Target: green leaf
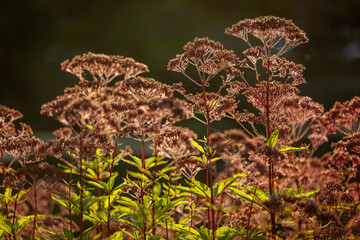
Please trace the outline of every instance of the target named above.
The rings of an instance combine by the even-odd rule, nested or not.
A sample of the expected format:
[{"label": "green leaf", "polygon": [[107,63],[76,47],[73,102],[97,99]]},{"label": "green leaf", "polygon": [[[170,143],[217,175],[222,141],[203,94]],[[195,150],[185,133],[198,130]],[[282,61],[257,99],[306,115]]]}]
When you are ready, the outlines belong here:
[{"label": "green leaf", "polygon": [[268,197],[263,190],[257,187],[258,188],[252,187],[254,186],[249,186],[243,185],[243,187],[253,194],[262,201],[264,202],[270,199]]},{"label": "green leaf", "polygon": [[63,227],[63,234],[66,238],[67,239],[73,239],[73,235],[70,231],[70,230],[65,227]]},{"label": "green leaf", "polygon": [[214,197],[215,199],[226,189],[230,186],[238,179],[242,177],[246,177],[248,175],[241,173],[234,175],[220,182],[215,184],[214,189],[213,187]]},{"label": "green leaf", "polygon": [[144,181],[145,182],[150,182],[150,180],[145,174],[131,171],[127,171],[127,175],[128,174],[133,177]]},{"label": "green leaf", "polygon": [[163,240],[165,239],[160,236],[152,236],[146,239],[151,240]]},{"label": "green leaf", "polygon": [[[15,225],[17,225],[15,229],[16,232],[18,233],[22,231],[24,227],[25,228],[35,217],[34,215],[30,215],[28,216],[23,217],[17,221]],[[41,218],[44,216],[42,215],[38,215],[39,218]]]},{"label": "green leaf", "polygon": [[12,231],[13,225],[6,217],[0,214],[0,229],[11,235],[12,235]]},{"label": "green leaf", "polygon": [[193,158],[201,162],[206,163],[206,161],[202,158],[195,156],[191,156],[191,158]]},{"label": "green leaf", "polygon": [[211,162],[213,162],[217,161],[221,159],[221,157],[215,157],[217,158],[213,158],[212,157]]},{"label": "green leaf", "polygon": [[94,127],[91,125],[87,124],[86,127],[91,130],[94,130]]},{"label": "green leaf", "polygon": [[105,183],[101,181],[85,181],[88,183],[98,188],[102,189],[107,193],[109,192],[108,187],[109,186]]},{"label": "green leaf", "polygon": [[112,191],[115,181],[116,177],[117,177],[117,173],[114,173],[112,177],[111,175],[111,179],[110,177],[107,183],[108,191],[108,192]]},{"label": "green leaf", "polygon": [[[69,209],[69,204],[67,203],[70,202],[73,206],[77,206],[75,207],[80,208],[76,205],[78,205],[77,201],[64,195],[65,194],[57,193],[53,193],[61,197],[62,199],[57,198],[52,195],[52,198],[63,206],[67,209],[69,210],[68,207]],[[69,201],[67,202],[65,200]]]},{"label": "green leaf", "polygon": [[127,160],[128,159],[123,159],[123,161],[128,163],[138,168],[142,168],[142,160],[139,158],[135,156],[131,155],[131,157],[133,161]]},{"label": "green leaf", "polygon": [[183,232],[188,233],[186,234],[191,234],[196,236],[200,236],[200,233],[196,230],[193,228],[192,228],[185,224],[177,224],[171,223],[170,225],[169,223],[169,228],[172,230]]},{"label": "green leaf", "polygon": [[219,240],[230,240],[234,239],[237,235],[233,230],[233,229],[227,226],[221,226],[223,227],[219,227],[216,231],[216,239]]},{"label": "green leaf", "polygon": [[303,193],[295,195],[295,197],[303,198],[307,198],[314,195],[320,191],[320,188],[316,190],[311,192],[305,193]]},{"label": "green leaf", "polygon": [[279,192],[280,195],[295,195],[297,192],[298,194],[298,192],[291,188],[287,188],[289,189],[285,189]]},{"label": "green leaf", "polygon": [[107,196],[104,196],[100,197],[95,197],[87,198],[83,200],[83,210],[85,211],[91,207],[91,206],[97,202],[101,201],[102,200],[107,200],[108,198]]},{"label": "green leaf", "polygon": [[46,229],[41,228],[37,228],[40,230],[54,237],[59,240],[64,240],[64,238],[60,235],[54,232],[50,231]]},{"label": "green leaf", "polygon": [[129,216],[124,214],[122,215],[117,219],[118,221],[127,225],[133,228],[138,230],[139,231],[143,230],[140,228],[142,227],[137,226],[137,225],[130,221],[125,219],[125,218]]},{"label": "green leaf", "polygon": [[241,190],[236,188],[230,187],[229,189],[235,194],[247,200],[248,201],[252,202],[263,208],[268,211],[267,207],[260,203],[257,199],[250,195],[246,193]]},{"label": "green leaf", "polygon": [[277,129],[275,129],[272,133],[268,140],[268,146],[272,147],[271,148],[275,147],[279,133],[279,130]]},{"label": "green leaf", "polygon": [[212,103],[210,107],[210,112],[212,110],[220,99],[219,97],[217,100]]},{"label": "green leaf", "polygon": [[279,147],[277,150],[280,152],[289,152],[298,151],[305,150],[309,148],[310,144],[304,147]]},{"label": "green leaf", "polygon": [[94,230],[97,226],[98,225],[93,225],[95,226],[92,226],[88,228],[84,231],[83,231],[82,235],[83,237],[87,236],[90,231]]},{"label": "green leaf", "polygon": [[205,154],[204,148],[197,143],[196,141],[192,140],[191,139],[191,143],[201,152]]}]

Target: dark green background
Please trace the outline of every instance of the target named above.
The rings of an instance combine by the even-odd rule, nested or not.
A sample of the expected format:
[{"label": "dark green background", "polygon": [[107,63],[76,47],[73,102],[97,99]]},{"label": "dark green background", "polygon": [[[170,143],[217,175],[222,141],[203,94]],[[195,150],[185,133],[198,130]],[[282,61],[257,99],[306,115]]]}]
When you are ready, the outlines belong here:
[{"label": "dark green background", "polygon": [[224,34],[224,29],[245,18],[252,18],[265,15],[274,15],[293,20],[295,24],[305,31],[310,39],[309,43],[296,48],[286,56],[295,62],[304,64],[307,70],[305,74],[308,84],[300,87],[303,95],[307,95],[324,104],[328,110],[337,99],[343,101],[360,94],[360,0],[333,1],[329,0],[295,1],[286,0],[270,1],[251,0],[247,1],[174,0],[162,1],[83,1],[39,0],[35,1],[15,0],[0,0],[0,104],[20,110],[25,116],[23,120],[31,125],[36,132],[53,131],[60,125],[54,120],[39,113],[42,104],[60,95],[65,87],[73,86],[76,82],[76,77],[60,71],[60,62],[79,54],[90,51],[100,53],[122,55],[133,58],[148,65],[151,72],[145,75],[164,82],[188,81],[180,74],[168,71],[166,67],[169,59],[182,52],[183,45],[197,37],[207,37],[222,42],[227,49],[234,49],[240,58],[244,46],[239,39]]}]

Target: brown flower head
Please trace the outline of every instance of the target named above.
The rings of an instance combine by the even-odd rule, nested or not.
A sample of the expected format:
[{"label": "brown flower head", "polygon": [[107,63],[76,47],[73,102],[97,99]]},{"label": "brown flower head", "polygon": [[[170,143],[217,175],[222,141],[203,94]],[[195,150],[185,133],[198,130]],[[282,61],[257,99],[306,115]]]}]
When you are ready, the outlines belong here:
[{"label": "brown flower head", "polygon": [[360,131],[359,125],[360,119],[359,117],[360,113],[360,96],[356,96],[350,100],[343,103],[337,102],[334,104],[333,108],[322,117],[322,122],[329,132],[336,133],[334,132],[339,131],[350,137],[351,137]]},{"label": "brown flower head", "polygon": [[116,83],[116,88],[134,97],[137,101],[145,99],[158,98],[167,98],[172,97],[174,91],[172,87],[168,85],[159,82],[154,79],[141,77],[133,77],[135,78],[130,78],[120,82]]},{"label": "brown flower head", "polygon": [[[287,120],[286,124],[279,127],[281,138],[283,140],[289,144],[295,143],[303,138],[308,131],[312,126],[312,125],[320,116],[323,112],[323,106],[320,104],[315,102],[310,98],[297,95],[293,95],[286,98],[283,102],[279,109],[281,113],[285,114]],[[314,134],[319,133],[314,125],[313,131],[314,144],[316,144],[316,146],[320,146],[320,141],[315,141],[316,139],[321,140],[321,135],[314,135]]]},{"label": "brown flower head", "polygon": [[[203,83],[207,83],[210,79],[216,75],[222,70],[233,67],[240,64],[239,60],[232,51],[226,50],[224,49],[222,44],[214,41],[207,38],[194,38],[196,39],[192,42],[187,43],[184,47],[185,52],[181,55],[177,55],[175,59],[171,60],[168,65],[168,70],[176,71],[178,72],[185,73],[186,68],[190,65],[193,65],[198,71],[201,83],[197,82],[193,82],[200,86],[202,82]],[[227,74],[232,73],[228,69]],[[208,75],[204,78],[203,74]]]},{"label": "brown flower head", "polygon": [[232,161],[232,159],[236,158],[241,158],[241,155],[246,152],[255,151],[256,146],[251,140],[245,133],[238,129],[232,129],[226,131],[222,133],[217,132],[210,135],[210,145],[222,156],[224,160]]},{"label": "brown flower head", "polygon": [[[84,81],[85,79],[90,80],[97,82],[102,86],[104,86],[110,82],[111,80],[120,75],[125,75],[125,79],[135,76],[144,72],[148,72],[149,71],[147,66],[143,64],[137,62],[131,58],[125,58],[121,56],[113,55],[96,54],[89,52],[80,56],[75,56],[71,61],[67,60],[61,64],[62,70],[73,74],[78,77],[80,81]],[[92,79],[88,79],[83,75],[89,73]]]},{"label": "brown flower head", "polygon": [[16,135],[16,131],[15,126],[13,122],[18,119],[22,118],[23,116],[20,112],[14,109],[11,109],[5,106],[1,105],[0,106],[0,137],[12,136]]},{"label": "brown flower head", "polygon": [[162,99],[150,99],[148,100],[144,99],[136,103],[134,110],[129,110],[126,117],[128,121],[124,128],[124,132],[126,136],[130,137],[131,136],[139,140],[144,138],[149,139],[153,138],[156,134],[160,133],[161,128],[168,126],[176,122],[189,119],[193,117],[193,109],[191,105],[182,100],[168,98]]},{"label": "brown flower head", "polygon": [[249,42],[248,33],[259,39],[270,48],[274,48],[276,46],[281,43],[277,40],[280,38],[285,40],[278,54],[279,55],[283,54],[288,50],[308,41],[306,34],[295,25],[291,20],[287,20],[282,18],[271,16],[267,16],[263,17],[259,17],[254,19],[247,19],[240,21],[232,26],[231,28],[226,29],[225,34],[232,35],[238,37],[242,39],[246,42]]},{"label": "brown flower head", "polygon": [[43,141],[33,136],[28,136],[23,136],[11,137],[4,139],[0,139],[0,145],[2,146],[2,150],[11,155],[15,159],[19,161],[22,165],[33,162],[41,161],[45,159],[49,152],[49,149],[51,145],[50,143],[46,143]]},{"label": "brown flower head", "polygon": [[166,128],[162,130],[157,139],[157,154],[171,159],[179,159],[191,155],[197,155],[198,151],[196,147],[192,144],[191,145],[191,140],[196,140],[197,136],[194,132],[186,128],[171,126],[173,127]]},{"label": "brown flower head", "polygon": [[270,70],[272,74],[272,78],[275,79],[276,77],[287,80],[285,82],[289,82],[294,86],[301,84],[306,83],[306,82],[303,76],[303,72],[305,69],[304,65],[299,64],[295,64],[294,62],[284,59],[286,58],[281,58],[276,55],[272,55],[269,60],[269,63],[268,62],[267,60],[263,59],[263,65],[265,68],[269,65],[269,70]]},{"label": "brown flower head", "polygon": [[233,113],[237,107],[237,102],[234,96],[230,95],[222,96],[217,93],[208,92],[210,93],[205,93],[206,102],[205,102],[203,93],[189,94],[185,95],[185,98],[194,105],[195,109],[193,110],[200,112],[206,112],[208,108],[210,117],[209,121],[220,120],[225,117],[227,113]]}]

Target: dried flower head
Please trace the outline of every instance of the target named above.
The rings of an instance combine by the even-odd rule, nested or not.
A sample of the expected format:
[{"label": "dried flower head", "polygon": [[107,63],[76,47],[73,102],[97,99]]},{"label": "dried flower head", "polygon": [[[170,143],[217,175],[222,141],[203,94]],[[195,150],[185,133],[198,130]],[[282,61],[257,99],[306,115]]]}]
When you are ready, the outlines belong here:
[{"label": "dried flower head", "polygon": [[137,101],[145,99],[156,98],[167,98],[172,97],[174,91],[172,87],[168,85],[159,82],[154,79],[141,77],[130,78],[119,82],[115,84],[117,89],[127,93],[134,97]]},{"label": "dried flower head", "polygon": [[[185,74],[185,70],[189,65],[193,65],[198,71],[200,79],[200,82],[194,80],[190,78],[195,84],[200,85],[207,82],[221,71],[227,69],[227,78],[231,77],[232,79],[231,73],[236,73],[231,71],[230,72],[230,68],[240,64],[239,60],[233,52],[234,51],[225,50],[222,44],[214,41],[207,38],[194,38],[196,39],[192,42],[187,43],[184,47],[185,52],[181,55],[177,55],[175,59],[170,60],[168,66],[168,70],[176,71]],[[236,74],[240,74],[237,71]]]},{"label": "dried flower head", "polygon": [[[78,77],[81,81],[88,80],[92,80],[99,83],[102,86],[104,86],[110,82],[111,80],[120,75],[125,75],[125,79],[135,76],[144,72],[148,72],[149,71],[147,66],[143,64],[137,62],[131,58],[125,58],[122,56],[112,55],[96,54],[89,52],[80,56],[75,56],[71,61],[67,60],[61,64],[62,70],[73,74]],[[87,79],[84,75],[86,72],[90,73],[92,79]]]},{"label": "dried flower head", "polygon": [[23,116],[20,112],[14,109],[11,109],[5,106],[1,105],[0,106],[0,137],[4,137],[17,135],[16,134],[16,130],[15,126],[13,122],[18,119],[22,118]]},{"label": "dried flower head", "polygon": [[148,100],[144,99],[140,101],[136,102],[135,106],[133,110],[129,110],[127,114],[127,122],[123,129],[125,136],[129,137],[131,136],[135,139],[139,140],[148,139],[146,140],[152,139],[155,135],[160,133],[161,128],[168,126],[176,122],[189,119],[193,117],[193,108],[186,101],[170,98],[164,98],[162,99],[150,99]]},{"label": "dried flower head", "polygon": [[349,137],[351,137],[355,134],[360,132],[360,123],[359,125],[360,119],[359,117],[360,113],[360,96],[356,96],[350,100],[343,103],[337,102],[334,104],[333,108],[322,117],[322,122],[329,132],[336,133],[334,132],[338,131]]},{"label": "dried flower head", "polygon": [[194,132],[186,128],[171,126],[173,127],[163,128],[157,138],[157,154],[171,159],[180,159],[187,156],[192,155],[197,155],[198,151],[196,147],[192,144],[191,145],[191,140],[196,140],[197,136]]},{"label": "dried flower head", "polygon": [[[265,44],[272,49],[278,45],[283,45],[279,47],[282,49],[278,52],[278,56],[284,53],[288,50],[308,41],[306,34],[295,25],[291,20],[287,20],[282,18],[271,16],[267,16],[263,17],[259,17],[254,19],[247,19],[240,21],[232,26],[231,28],[226,29],[225,34],[232,35],[238,37],[249,43],[248,35],[250,34],[259,39]],[[285,43],[280,42],[279,39],[284,39]]]}]

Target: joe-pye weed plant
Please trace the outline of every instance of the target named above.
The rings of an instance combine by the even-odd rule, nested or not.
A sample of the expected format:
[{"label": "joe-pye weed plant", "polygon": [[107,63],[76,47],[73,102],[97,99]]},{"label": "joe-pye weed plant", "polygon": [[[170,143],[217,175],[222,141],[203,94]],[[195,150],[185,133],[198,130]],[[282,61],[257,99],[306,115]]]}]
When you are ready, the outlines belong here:
[{"label": "joe-pye weed plant", "polygon": [[[308,41],[306,35],[292,21],[270,16],[242,20],[226,30],[226,34],[240,38],[247,46],[240,57],[217,41],[206,38],[196,38],[184,46],[184,51],[169,62],[168,69],[183,74],[182,81],[169,85],[144,76],[150,71],[146,65],[122,56],[87,53],[62,63],[62,70],[75,75],[79,81],[74,87],[66,88],[61,96],[42,106],[41,113],[59,120],[65,126],[54,132],[55,140],[46,143],[34,137],[29,126],[20,122],[18,128],[15,123],[22,115],[17,111],[0,105],[0,144],[2,182],[0,236],[5,239],[220,239],[354,239],[360,236],[359,204],[360,200],[360,173],[359,169],[360,135],[359,130],[360,98],[356,97],[344,103],[336,103],[333,109],[325,113],[322,105],[305,96],[301,96],[297,86],[306,82],[303,76],[304,67],[285,58],[287,52]],[[332,151],[321,156],[316,156],[316,150],[327,141],[330,134],[342,134],[345,138],[331,145]],[[204,126],[205,136],[199,136],[191,129],[180,127],[178,122],[195,119]],[[214,123],[228,117],[238,124],[239,128],[214,131]],[[139,142],[141,153],[138,157],[122,142],[128,138]],[[60,161],[56,166],[43,162],[47,155]],[[239,101],[245,101],[253,108],[244,110]],[[152,156],[145,156],[147,144],[152,150]],[[14,159],[9,164],[4,160],[4,156]],[[179,92],[181,99],[174,97]],[[127,169],[122,175],[120,169]]]}]

